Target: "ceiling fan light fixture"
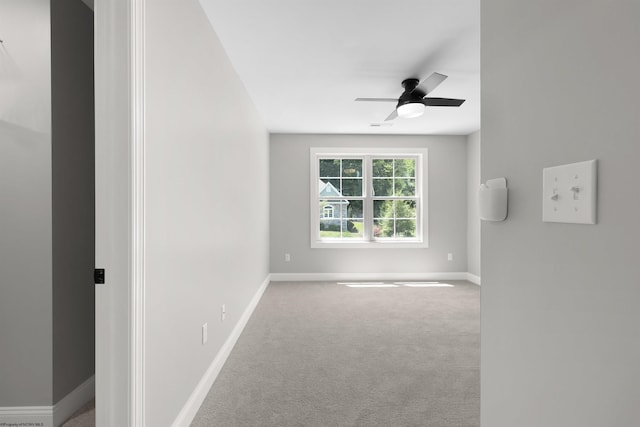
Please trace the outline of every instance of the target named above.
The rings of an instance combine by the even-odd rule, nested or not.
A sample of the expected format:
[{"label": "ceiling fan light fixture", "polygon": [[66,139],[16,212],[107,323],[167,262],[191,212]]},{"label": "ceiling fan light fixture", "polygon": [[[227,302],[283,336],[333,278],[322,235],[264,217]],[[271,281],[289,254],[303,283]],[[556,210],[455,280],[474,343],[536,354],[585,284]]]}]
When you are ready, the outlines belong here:
[{"label": "ceiling fan light fixture", "polygon": [[399,117],[404,118],[413,118],[418,117],[424,114],[425,109],[425,105],[421,103],[417,102],[411,102],[398,106],[396,110]]}]

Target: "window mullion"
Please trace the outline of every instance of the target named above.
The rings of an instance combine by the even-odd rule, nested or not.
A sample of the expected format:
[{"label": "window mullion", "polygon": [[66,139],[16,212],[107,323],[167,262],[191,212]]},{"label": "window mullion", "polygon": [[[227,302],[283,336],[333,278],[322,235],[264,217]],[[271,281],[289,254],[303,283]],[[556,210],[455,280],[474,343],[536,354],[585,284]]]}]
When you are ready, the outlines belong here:
[{"label": "window mullion", "polygon": [[364,188],[365,193],[364,210],[364,215],[363,238],[368,241],[373,241],[373,191],[372,168],[372,156],[366,155],[363,160],[363,174],[365,183]]},{"label": "window mullion", "polygon": [[414,180],[414,198],[416,205],[416,236],[422,236],[422,209],[421,205],[422,201],[422,191],[420,179],[421,169],[421,162],[419,158],[416,158],[415,165]]}]

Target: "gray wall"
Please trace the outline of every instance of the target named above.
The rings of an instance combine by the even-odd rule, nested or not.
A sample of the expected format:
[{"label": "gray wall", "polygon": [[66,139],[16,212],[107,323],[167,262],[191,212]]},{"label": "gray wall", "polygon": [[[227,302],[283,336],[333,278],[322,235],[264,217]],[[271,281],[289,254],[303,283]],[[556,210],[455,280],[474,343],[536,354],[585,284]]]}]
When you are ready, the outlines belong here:
[{"label": "gray wall", "polygon": [[0,350],[0,407],[9,406],[52,405],[52,303],[51,153],[50,41],[49,0],[0,0],[0,27],[5,48],[15,62],[19,75],[9,80],[4,75],[0,81]]},{"label": "gray wall", "polygon": [[[206,16],[197,0],[146,2],[146,109],[145,196],[146,202],[145,283],[146,337],[145,364],[147,425],[168,426],[176,417],[216,356],[253,296],[268,276],[269,191],[268,134],[243,85],[235,73]],[[201,344],[201,325],[208,323],[209,339],[206,345]],[[226,303],[227,315],[225,322],[221,322],[219,308]]]},{"label": "gray wall", "polygon": [[481,264],[480,260],[481,248],[480,240],[481,234],[481,222],[479,218],[478,195],[478,190],[480,183],[480,167],[481,131],[469,135],[467,139],[467,264],[468,272],[479,277],[481,276]]},{"label": "gray wall", "polygon": [[93,283],[94,255],[94,189],[94,145],[93,48],[93,12],[80,0],[56,0],[51,2],[52,90],[52,118],[53,266],[53,401],[57,402],[94,374],[95,346],[94,307],[95,287]]},{"label": "gray wall", "polygon": [[5,46],[15,64],[16,75],[0,80],[0,252],[0,341],[3,347],[0,362],[0,406],[51,406],[94,374],[94,289],[92,281],[94,243],[93,142],[92,12],[79,0],[56,0],[50,7],[49,0],[23,1],[0,1],[0,26]]},{"label": "gray wall", "polygon": [[[467,272],[466,225],[467,210],[466,179],[466,136],[400,136],[378,135],[308,135],[274,134],[270,136],[271,192],[271,273],[398,273]],[[428,147],[429,248],[421,249],[310,249],[309,176],[310,147],[368,147],[403,148]],[[284,262],[284,253],[291,253],[291,262]],[[454,261],[447,261],[447,253],[454,253]]]},{"label": "gray wall", "polygon": [[[638,259],[640,236],[640,169],[637,164],[640,154],[640,49],[640,3],[636,0],[590,1],[538,1],[482,0],[482,178],[506,177],[509,185],[509,217],[505,223],[482,223],[482,425],[494,427],[640,426],[640,265]],[[544,167],[598,158],[598,225],[546,223],[541,222],[541,178]]]}]

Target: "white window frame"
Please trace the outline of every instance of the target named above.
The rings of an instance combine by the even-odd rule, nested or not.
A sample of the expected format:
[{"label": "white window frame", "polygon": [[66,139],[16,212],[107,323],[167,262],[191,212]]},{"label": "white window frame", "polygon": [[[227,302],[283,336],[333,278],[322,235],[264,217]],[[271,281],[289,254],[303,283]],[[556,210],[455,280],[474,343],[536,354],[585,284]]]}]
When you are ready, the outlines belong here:
[{"label": "white window frame", "polygon": [[[310,148],[310,248],[428,248],[428,150],[424,148],[340,148],[336,147],[318,148]],[[373,196],[370,166],[372,158],[405,158],[412,157],[417,158],[416,167],[416,186],[417,210],[416,239],[374,239],[372,227],[368,225],[373,223]],[[364,227],[362,239],[349,238],[337,239],[320,238],[320,216],[318,210],[318,203],[319,159],[326,157],[348,158],[352,157],[363,158],[363,219]]]}]

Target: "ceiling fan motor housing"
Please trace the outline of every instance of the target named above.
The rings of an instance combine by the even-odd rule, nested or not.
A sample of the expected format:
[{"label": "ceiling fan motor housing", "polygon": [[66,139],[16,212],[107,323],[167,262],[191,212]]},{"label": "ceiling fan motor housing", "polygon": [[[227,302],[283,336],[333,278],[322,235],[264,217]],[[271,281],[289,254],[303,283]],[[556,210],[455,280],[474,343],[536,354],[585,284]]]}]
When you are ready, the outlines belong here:
[{"label": "ceiling fan motor housing", "polygon": [[411,78],[403,81],[402,86],[405,90],[403,94],[400,97],[398,101],[397,107],[410,103],[422,103],[422,99],[426,96],[426,93],[419,89],[416,89],[419,83],[419,79]]}]

